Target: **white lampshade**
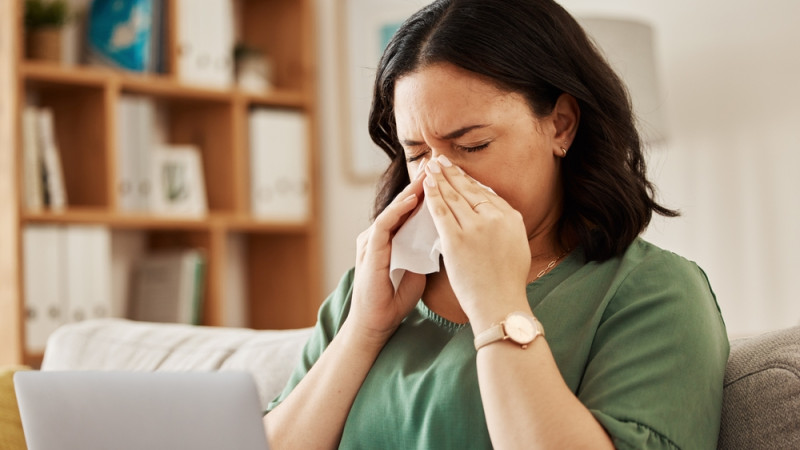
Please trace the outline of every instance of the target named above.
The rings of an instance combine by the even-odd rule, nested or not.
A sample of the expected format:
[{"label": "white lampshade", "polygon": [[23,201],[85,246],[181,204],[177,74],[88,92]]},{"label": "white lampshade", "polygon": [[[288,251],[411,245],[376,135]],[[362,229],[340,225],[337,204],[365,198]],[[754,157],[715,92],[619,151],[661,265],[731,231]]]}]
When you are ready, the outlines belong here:
[{"label": "white lampshade", "polygon": [[665,140],[669,136],[665,118],[664,103],[659,87],[652,26],[640,21],[626,19],[594,17],[578,17],[577,20],[602,51],[611,65],[626,84],[630,93],[639,130],[645,143],[653,143]]}]

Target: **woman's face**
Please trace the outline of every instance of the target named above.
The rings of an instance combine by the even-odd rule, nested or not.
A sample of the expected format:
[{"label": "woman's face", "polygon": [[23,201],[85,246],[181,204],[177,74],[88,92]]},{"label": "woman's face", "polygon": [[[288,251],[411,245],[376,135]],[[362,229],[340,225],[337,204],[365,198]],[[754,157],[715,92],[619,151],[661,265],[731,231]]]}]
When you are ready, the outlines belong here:
[{"label": "woman's face", "polygon": [[409,174],[413,177],[422,162],[439,155],[444,155],[476,180],[490,187],[518,211],[522,213],[529,236],[550,230],[559,219],[561,204],[561,191],[559,177],[560,148],[564,144],[556,141],[557,132],[554,120],[550,117],[536,118],[522,94],[503,92],[493,84],[474,74],[449,64],[434,64],[402,77],[395,84],[394,103],[397,134],[405,152]]}]

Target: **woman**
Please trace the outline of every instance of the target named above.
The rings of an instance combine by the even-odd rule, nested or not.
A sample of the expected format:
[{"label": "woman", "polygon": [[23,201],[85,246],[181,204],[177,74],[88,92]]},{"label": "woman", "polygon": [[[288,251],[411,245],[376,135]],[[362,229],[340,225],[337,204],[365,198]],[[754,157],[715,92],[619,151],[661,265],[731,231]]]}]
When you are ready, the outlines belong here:
[{"label": "woman", "polygon": [[[625,88],[571,16],[551,0],[440,0],[413,15],[396,33],[379,63],[369,124],[372,138],[393,160],[381,182],[373,225],[359,236],[356,265],[321,308],[317,327],[287,388],[270,406],[265,419],[269,441],[278,448],[715,448],[728,343],[722,319],[705,275],[695,264],[639,239],[654,212],[669,216],[677,214],[655,202]],[[441,239],[442,269],[428,276],[407,272],[395,291],[388,276],[392,237],[423,199]]]}]

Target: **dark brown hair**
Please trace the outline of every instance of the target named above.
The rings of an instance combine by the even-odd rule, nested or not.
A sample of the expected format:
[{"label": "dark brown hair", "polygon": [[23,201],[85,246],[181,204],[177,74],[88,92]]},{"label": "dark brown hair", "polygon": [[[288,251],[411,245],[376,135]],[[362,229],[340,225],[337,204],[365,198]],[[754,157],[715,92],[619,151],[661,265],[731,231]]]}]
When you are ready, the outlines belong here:
[{"label": "dark brown hair", "polygon": [[369,119],[369,131],[373,141],[389,155],[391,162],[379,183],[374,213],[378,215],[409,182],[403,149],[397,138],[393,108],[394,88],[397,79],[429,64],[446,62],[491,79],[502,89],[523,94],[538,117],[549,114],[560,95],[565,92],[575,97],[580,107],[581,118],[575,139],[561,165],[564,196],[563,213],[559,223],[559,235],[563,237],[567,233],[577,238],[588,259],[601,261],[620,254],[649,224],[653,211],[665,216],[677,216],[677,212],[663,207],[654,200],[654,187],[647,178],[643,151],[626,88],[577,23],[562,7],[550,0],[439,0],[422,9],[406,21],[389,42],[377,69],[372,107]]}]

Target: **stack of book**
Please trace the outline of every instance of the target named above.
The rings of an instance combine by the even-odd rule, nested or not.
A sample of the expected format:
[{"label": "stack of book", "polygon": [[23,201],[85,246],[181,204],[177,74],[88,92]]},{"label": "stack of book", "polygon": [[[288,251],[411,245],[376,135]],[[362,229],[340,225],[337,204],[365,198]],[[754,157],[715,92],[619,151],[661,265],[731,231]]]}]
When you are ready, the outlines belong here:
[{"label": "stack of book", "polygon": [[147,254],[136,263],[133,278],[133,290],[129,308],[129,317],[135,320],[157,322],[200,324],[202,320],[205,276],[205,258],[202,251],[194,249],[164,251]]},{"label": "stack of book", "polygon": [[29,211],[37,211],[47,207],[54,210],[63,210],[67,204],[67,197],[60,154],[56,139],[53,113],[51,109],[32,106],[25,106],[23,113],[23,170],[25,205]]}]

